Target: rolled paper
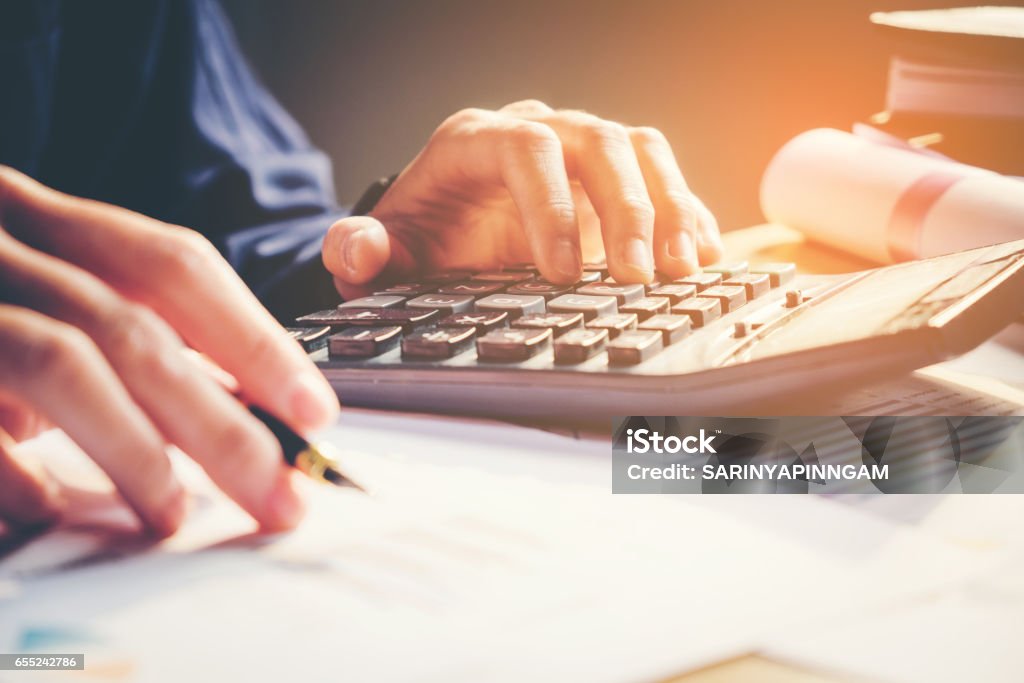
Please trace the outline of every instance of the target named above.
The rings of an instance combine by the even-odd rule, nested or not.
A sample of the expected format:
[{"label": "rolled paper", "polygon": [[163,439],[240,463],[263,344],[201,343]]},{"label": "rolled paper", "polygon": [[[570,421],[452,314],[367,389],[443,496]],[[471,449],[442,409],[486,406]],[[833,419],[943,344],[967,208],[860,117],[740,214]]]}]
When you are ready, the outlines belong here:
[{"label": "rolled paper", "polygon": [[817,129],[803,133],[786,144],[770,162],[761,183],[761,207],[768,220],[798,229],[810,238],[883,264],[927,257],[1024,238],[1024,181],[908,149],[903,149],[834,129]]}]

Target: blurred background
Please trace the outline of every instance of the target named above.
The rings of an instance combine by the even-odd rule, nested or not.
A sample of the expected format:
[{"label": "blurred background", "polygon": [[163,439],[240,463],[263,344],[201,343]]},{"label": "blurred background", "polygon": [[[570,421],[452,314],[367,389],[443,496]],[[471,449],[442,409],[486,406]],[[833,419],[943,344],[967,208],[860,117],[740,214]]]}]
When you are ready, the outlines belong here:
[{"label": "blurred background", "polygon": [[844,128],[882,109],[891,43],[867,22],[870,11],[943,7],[957,3],[916,0],[893,2],[858,0],[502,0],[335,0],[223,0],[246,52],[269,87],[334,161],[339,200],[351,204],[373,179],[401,170],[446,116],[466,106],[494,108],[518,99],[536,97],[555,107],[582,108],[611,119],[659,127],[671,140],[690,184],[716,214],[726,230],[762,221],[758,202],[759,179],[772,154],[793,135],[817,126]]}]

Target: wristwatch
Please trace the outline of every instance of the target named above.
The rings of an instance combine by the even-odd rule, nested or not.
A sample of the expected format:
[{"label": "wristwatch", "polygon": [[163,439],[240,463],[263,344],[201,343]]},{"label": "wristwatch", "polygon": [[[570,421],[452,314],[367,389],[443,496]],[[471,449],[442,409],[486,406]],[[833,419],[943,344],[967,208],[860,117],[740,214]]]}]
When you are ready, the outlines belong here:
[{"label": "wristwatch", "polygon": [[381,178],[370,185],[353,206],[351,215],[356,216],[366,215],[373,210],[383,196],[400,174],[396,173],[389,177]]}]

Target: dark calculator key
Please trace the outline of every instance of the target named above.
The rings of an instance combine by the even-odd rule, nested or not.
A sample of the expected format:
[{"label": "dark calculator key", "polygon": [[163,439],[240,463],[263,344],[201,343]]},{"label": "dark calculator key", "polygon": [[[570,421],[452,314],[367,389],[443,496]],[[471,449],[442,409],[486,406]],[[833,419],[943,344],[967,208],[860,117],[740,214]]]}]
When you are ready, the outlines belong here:
[{"label": "dark calculator key", "polygon": [[666,297],[645,297],[627,304],[620,305],[618,310],[622,313],[633,313],[637,315],[640,320],[644,320],[654,315],[669,313],[670,299]]},{"label": "dark calculator key", "polygon": [[575,328],[583,327],[583,313],[544,313],[542,314],[531,314],[522,316],[512,322],[511,328],[551,329],[556,338],[564,333]]},{"label": "dark calculator key", "polygon": [[534,313],[543,313],[545,309],[544,304],[546,299],[537,295],[527,295],[495,294],[477,300],[475,304],[476,309],[482,311],[505,311],[511,320],[522,315]]},{"label": "dark calculator key", "polygon": [[773,289],[794,279],[796,272],[796,266],[792,263],[769,263],[759,265],[750,269],[751,273],[767,274],[770,279],[770,284]]},{"label": "dark calculator key", "polygon": [[445,272],[435,273],[426,275],[421,278],[425,283],[444,284],[471,279],[472,273],[465,271],[449,271]]},{"label": "dark calculator key", "polygon": [[583,314],[585,319],[589,320],[600,316],[613,314],[617,312],[617,302],[615,297],[609,296],[590,296],[578,294],[567,294],[555,298],[548,302],[548,310],[554,312],[579,312]]},{"label": "dark calculator key", "polygon": [[504,327],[508,321],[508,313],[501,311],[478,311],[449,315],[441,319],[436,323],[441,327],[473,327],[477,333],[483,334],[493,329]]},{"label": "dark calculator key", "polygon": [[584,263],[583,268],[584,272],[598,272],[602,279],[608,276],[609,272],[606,262],[598,262],[596,263]]},{"label": "dark calculator key", "polygon": [[721,302],[715,298],[694,298],[683,301],[671,308],[671,314],[686,315],[690,318],[694,327],[702,327],[722,316],[722,309]]},{"label": "dark calculator key", "polygon": [[654,286],[649,290],[649,296],[668,297],[673,305],[696,295],[697,290],[696,286],[692,284],[685,284],[672,283]]},{"label": "dark calculator key", "polygon": [[338,305],[338,309],[361,308],[359,309],[374,308],[396,308],[401,307],[406,300],[404,296],[386,295],[375,295],[371,296],[362,297],[348,301]]},{"label": "dark calculator key", "polygon": [[311,314],[298,318],[296,322],[300,324],[315,324],[337,326],[384,326],[397,325],[408,331],[420,326],[432,323],[439,317],[437,310],[417,309],[332,309]]},{"label": "dark calculator key", "polygon": [[531,279],[535,276],[532,272],[520,271],[488,271],[475,274],[469,279],[479,281],[505,283],[514,283]]},{"label": "dark calculator key", "polygon": [[723,279],[720,273],[708,273],[697,273],[674,280],[673,283],[678,284],[687,284],[695,286],[698,292],[702,291],[710,287],[721,285]]},{"label": "dark calculator key", "polygon": [[771,288],[769,276],[766,274],[759,274],[749,273],[731,278],[725,281],[723,285],[732,286],[742,286],[746,289],[747,299],[752,300],[766,294]]},{"label": "dark calculator key", "polygon": [[436,284],[424,283],[409,282],[405,283],[397,283],[375,292],[374,295],[394,295],[412,297],[432,291],[436,288]]},{"label": "dark calculator key", "polygon": [[716,273],[722,275],[724,279],[732,278],[738,275],[746,274],[749,270],[749,264],[745,261],[730,263],[720,263],[702,268],[705,273]]},{"label": "dark calculator key", "polygon": [[329,354],[333,357],[348,357],[367,358],[379,355],[397,346],[402,332],[402,327],[396,325],[377,327],[353,327],[329,336]]},{"label": "dark calculator key", "polygon": [[476,343],[478,358],[484,361],[509,362],[525,361],[541,352],[549,347],[553,336],[550,329],[507,329],[495,330],[477,339]]},{"label": "dark calculator key", "polygon": [[543,282],[536,280],[517,283],[508,288],[507,292],[511,294],[526,295],[539,295],[548,299],[568,293],[572,291],[570,286],[552,284],[547,282]]},{"label": "dark calculator key", "polygon": [[622,332],[636,329],[638,321],[638,316],[634,313],[619,313],[599,317],[586,323],[586,327],[592,329],[602,329],[606,330],[611,338],[615,338]]},{"label": "dark calculator key", "polygon": [[577,364],[589,359],[603,351],[609,336],[607,329],[573,329],[554,341],[554,359],[556,363],[565,364]]},{"label": "dark calculator key", "polygon": [[620,304],[633,302],[645,296],[645,287],[641,284],[623,284],[602,282],[587,284],[577,289],[578,294],[593,296],[614,296]]},{"label": "dark calculator key", "polygon": [[653,330],[661,333],[664,347],[678,342],[688,336],[692,327],[691,317],[684,315],[656,315],[640,323],[638,330]]},{"label": "dark calculator key", "polygon": [[747,301],[746,289],[742,286],[727,286],[723,285],[709,288],[700,293],[697,298],[714,298],[720,301],[723,315],[733,311],[744,305]]},{"label": "dark calculator key", "polygon": [[446,284],[437,288],[437,293],[444,294],[456,294],[476,296],[484,296],[502,291],[505,287],[504,283],[484,282],[458,282]]},{"label": "dark calculator key", "polygon": [[475,298],[466,294],[426,294],[407,301],[405,306],[410,309],[427,309],[440,311],[443,315],[466,312],[472,310]]},{"label": "dark calculator key", "polygon": [[298,342],[307,353],[310,353],[325,347],[331,330],[330,326],[319,326],[315,327],[291,327],[285,328],[290,337]]},{"label": "dark calculator key", "polygon": [[401,345],[403,358],[416,358],[437,360],[450,358],[470,348],[476,334],[475,329],[471,327],[438,327],[419,330],[403,337]]},{"label": "dark calculator key", "polygon": [[663,346],[662,339],[662,332],[649,330],[636,330],[622,333],[616,338],[608,342],[606,348],[608,355],[609,364],[618,366],[639,364],[649,359],[662,350]]}]

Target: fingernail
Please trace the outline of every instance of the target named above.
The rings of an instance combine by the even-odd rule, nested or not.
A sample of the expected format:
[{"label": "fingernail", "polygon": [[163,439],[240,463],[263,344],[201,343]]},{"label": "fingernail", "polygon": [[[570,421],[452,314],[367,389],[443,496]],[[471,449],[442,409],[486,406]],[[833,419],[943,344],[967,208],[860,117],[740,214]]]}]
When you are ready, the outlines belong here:
[{"label": "fingernail", "polygon": [[670,256],[691,266],[695,267],[697,264],[697,258],[696,247],[693,236],[689,233],[681,231],[668,240],[668,252]]},{"label": "fingernail", "polygon": [[347,269],[354,271],[357,269],[356,248],[360,239],[359,235],[363,232],[364,228],[358,228],[347,236],[342,246],[342,251],[343,261]]},{"label": "fingernail", "polygon": [[292,473],[288,471],[282,471],[272,490],[267,501],[269,517],[263,520],[261,526],[262,530],[270,532],[292,529],[300,522],[305,513],[305,506],[292,481]]},{"label": "fingernail", "polygon": [[290,402],[291,414],[295,422],[304,425],[314,428],[322,427],[331,423],[337,416],[339,412],[339,406],[337,397],[326,381],[320,375],[302,374],[297,377],[291,396]]},{"label": "fingernail", "polygon": [[554,268],[568,281],[575,281],[580,277],[582,268],[581,258],[579,252],[579,247],[575,242],[568,240],[559,240],[555,245],[552,257]]},{"label": "fingernail", "polygon": [[651,251],[647,244],[642,240],[637,238],[633,238],[628,241],[624,247],[623,252],[623,259],[627,265],[637,270],[649,275],[653,274],[653,268]]}]

